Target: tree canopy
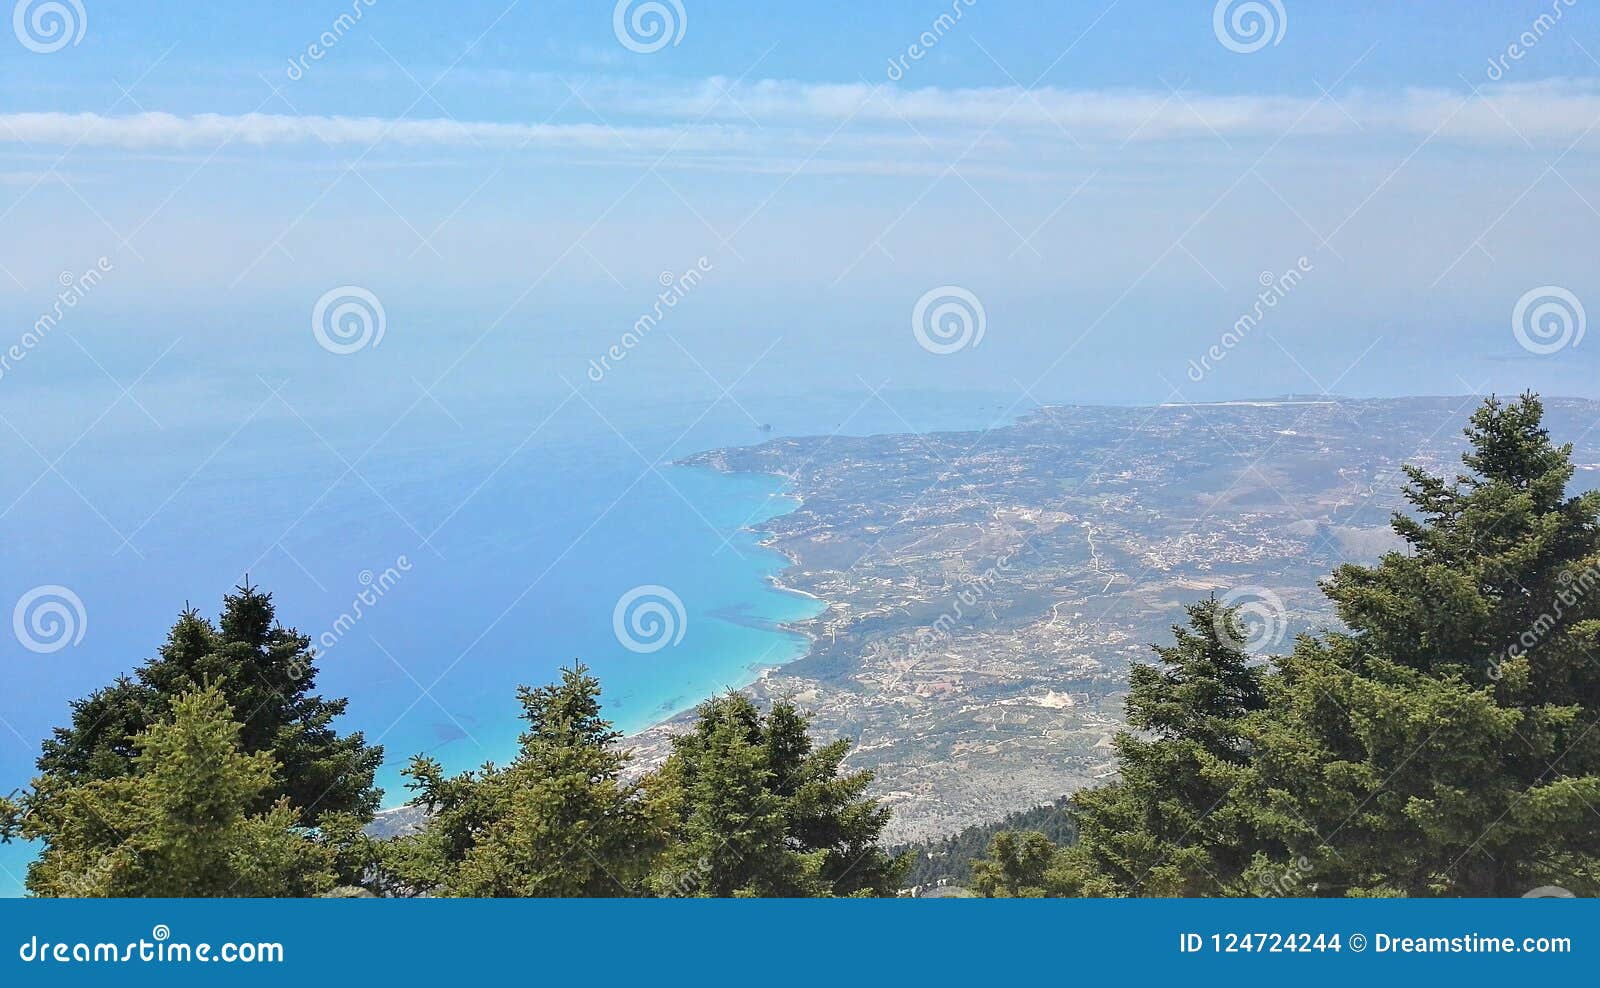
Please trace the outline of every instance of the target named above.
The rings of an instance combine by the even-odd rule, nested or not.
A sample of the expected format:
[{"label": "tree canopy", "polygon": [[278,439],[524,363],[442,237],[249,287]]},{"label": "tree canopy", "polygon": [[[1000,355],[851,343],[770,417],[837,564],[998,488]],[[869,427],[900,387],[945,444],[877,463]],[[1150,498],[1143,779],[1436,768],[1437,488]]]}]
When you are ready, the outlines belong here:
[{"label": "tree canopy", "polygon": [[1554,443],[1543,425],[1543,404],[1531,394],[1509,402],[1489,398],[1469,420],[1463,473],[1450,480],[1408,466],[1404,494],[1413,510],[1392,520],[1404,546],[1371,565],[1342,564],[1322,586],[1343,626],[1299,638],[1291,653],[1254,665],[1217,632],[1235,617],[1210,600],[1194,606],[1174,645],[1157,649],[1163,665],[1135,668],[1127,706],[1131,731],[1118,737],[1119,779],[1076,795],[1072,807],[1080,838],[1039,865],[1036,843],[997,839],[981,874],[989,894],[1024,894],[1042,884],[1048,894],[1165,895],[1515,896],[1548,884],[1590,894],[1600,888],[1600,731],[1600,550],[1600,492],[1571,493],[1571,447]]},{"label": "tree canopy", "polygon": [[896,894],[903,865],[878,846],[889,812],[863,795],[871,775],[840,772],[848,741],[814,746],[807,719],[791,704],[779,702],[765,716],[745,697],[732,693],[702,704],[690,729],[673,740],[673,752],[657,772],[629,773],[629,756],[618,745],[619,735],[601,713],[599,682],[577,664],[555,685],[519,690],[526,726],[513,762],[448,776],[434,759],[415,757],[406,773],[428,818],[419,832],[396,839],[379,856],[387,892],[479,896],[812,896]]},{"label": "tree canopy", "polygon": [[281,767],[257,806],[270,805],[282,795],[313,825],[332,813],[370,818],[382,796],[373,781],[382,759],[382,747],[369,746],[360,732],[339,735],[332,722],[346,711],[347,699],[326,699],[315,692],[317,669],[309,637],[279,625],[271,595],[246,583],[225,596],[220,621],[213,623],[189,607],[181,613],[157,654],[135,670],[72,704],[71,721],[43,743],[38,768],[45,778],[73,781],[114,778],[134,772],[133,737],[167,718],[177,698],[199,688],[216,687],[239,719],[243,751],[270,753]]},{"label": "tree canopy", "polygon": [[44,840],[45,848],[28,872],[29,891],[41,896],[128,897],[304,896],[326,891],[335,882],[335,851],[307,834],[287,796],[279,795],[261,811],[250,811],[273,793],[280,767],[268,753],[242,750],[243,731],[219,687],[212,686],[178,695],[169,704],[170,715],[129,740],[133,753],[131,771],[106,778],[41,777],[26,798],[26,812],[17,823],[22,836]]}]

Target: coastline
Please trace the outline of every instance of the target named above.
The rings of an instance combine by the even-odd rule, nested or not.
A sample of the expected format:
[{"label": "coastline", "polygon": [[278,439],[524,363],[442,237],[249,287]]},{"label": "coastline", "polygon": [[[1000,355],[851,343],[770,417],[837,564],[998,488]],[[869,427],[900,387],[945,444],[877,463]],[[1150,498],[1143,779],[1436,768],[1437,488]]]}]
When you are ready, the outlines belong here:
[{"label": "coastline", "polygon": [[[747,499],[740,511],[750,519],[725,532],[738,540],[746,556],[752,547],[772,555],[759,561],[759,586],[763,592],[774,591],[794,601],[815,603],[815,612],[807,617],[779,616],[769,618],[741,613],[740,608],[749,606],[749,601],[731,603],[722,614],[714,610],[705,614],[712,620],[759,629],[776,637],[766,649],[749,652],[757,659],[739,664],[737,674],[723,673],[717,685],[697,690],[688,688],[664,701],[672,705],[667,712],[651,711],[639,719],[624,716],[622,746],[633,749],[650,748],[653,736],[675,724],[687,723],[701,703],[727,689],[742,690],[758,684],[775,672],[811,654],[818,639],[808,624],[831,610],[831,603],[814,593],[787,584],[791,573],[800,563],[793,554],[773,546],[771,535],[760,530],[767,521],[793,513],[804,505],[804,500],[794,489],[794,478],[774,473],[782,488],[761,495],[761,506],[752,513]],[[425,814],[415,802],[403,801],[380,807],[368,832],[383,834],[405,833],[420,824]],[[728,470],[680,460],[670,466],[714,474],[720,479],[759,476],[753,472]],[[633,760],[636,771],[654,765],[658,759],[641,755]],[[692,455],[702,457],[714,449]],[[776,656],[780,649],[790,654]],[[752,585],[743,577],[746,589]]]},{"label": "coastline", "polygon": [[[796,488],[798,478],[776,471],[743,471],[732,468],[723,463],[698,463],[693,460],[719,451],[709,450],[676,461],[674,465],[689,469],[702,469],[721,476],[767,476],[779,479],[786,488],[779,497],[794,502],[788,510],[777,512],[753,524],[742,525],[739,530],[756,536],[755,543],[759,548],[782,558],[785,562],[782,567],[764,577],[769,586],[782,593],[815,601],[822,607],[817,613],[800,621],[779,621],[778,627],[804,637],[814,644],[818,637],[810,628],[802,626],[822,618],[835,604],[818,594],[793,585],[787,578],[788,574],[800,568],[802,560],[795,552],[777,545],[778,535],[760,528],[772,520],[794,514],[805,507],[806,499]],[[770,664],[775,668],[789,663]],[[797,656],[793,662],[805,656]]]},{"label": "coastline", "polygon": [[[758,623],[779,634],[803,640],[805,647],[796,654],[781,661],[757,660],[744,667],[748,674],[727,685],[734,690],[744,689],[763,680],[774,672],[811,655],[819,637],[810,625],[834,609],[834,604],[820,595],[792,585],[788,576],[801,565],[801,561],[793,552],[776,546],[776,536],[761,529],[769,521],[792,514],[805,506],[805,498],[795,490],[796,479],[785,474],[768,471],[738,471],[717,463],[699,462],[700,458],[712,455],[719,450],[706,450],[675,461],[672,466],[688,470],[702,470],[721,477],[746,476],[766,476],[775,478],[782,483],[784,489],[768,498],[792,502],[783,510],[776,511],[756,521],[740,524],[734,532],[753,536],[753,545],[783,561],[761,577],[765,586],[784,595],[814,602],[818,605],[816,612],[804,618],[790,618]],[[622,743],[627,744],[689,717],[698,706],[714,694],[697,697],[673,712],[625,735]]]},{"label": "coastline", "polygon": [[[805,640],[805,649],[783,661],[758,661],[747,666],[749,676],[733,684],[731,689],[742,690],[761,685],[786,668],[814,654],[820,638],[813,624],[834,610],[836,605],[819,594],[794,586],[790,581],[803,562],[794,552],[776,545],[777,536],[761,527],[773,519],[790,515],[804,507],[806,498],[796,490],[797,478],[777,471],[745,471],[732,468],[715,458],[719,450],[707,450],[676,461],[673,466],[703,470],[725,477],[740,475],[775,477],[785,486],[781,498],[792,502],[792,506],[754,522],[740,525],[738,531],[754,536],[754,545],[782,560],[782,565],[764,575],[764,582],[770,588],[786,595],[814,602],[819,606],[815,613],[805,618],[774,622],[778,632]],[[699,697],[691,704],[638,730],[627,733],[620,742],[631,754],[629,776],[640,775],[662,763],[670,752],[670,738],[689,724],[696,707],[710,697]]]}]

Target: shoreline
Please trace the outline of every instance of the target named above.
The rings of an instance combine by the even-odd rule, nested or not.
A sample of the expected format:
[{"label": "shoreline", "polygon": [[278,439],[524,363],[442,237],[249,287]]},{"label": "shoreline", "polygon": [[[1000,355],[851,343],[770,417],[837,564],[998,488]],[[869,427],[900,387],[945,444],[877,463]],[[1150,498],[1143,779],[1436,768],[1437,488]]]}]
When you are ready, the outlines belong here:
[{"label": "shoreline", "polygon": [[[794,479],[780,473],[726,470],[700,463],[686,463],[681,460],[671,464],[684,469],[703,470],[728,479],[736,475],[773,477],[782,482],[784,489],[765,496],[793,503],[788,507],[753,523],[737,525],[735,534],[749,533],[754,546],[775,556],[771,569],[761,575],[762,586],[786,595],[816,602],[821,607],[814,615],[804,618],[750,622],[786,639],[797,639],[804,646],[792,657],[779,661],[763,659],[743,665],[741,675],[727,685],[737,691],[758,683],[776,671],[811,654],[819,637],[806,624],[829,611],[833,604],[816,594],[787,584],[785,577],[799,565],[799,560],[791,553],[773,546],[771,534],[759,532],[759,526],[769,519],[789,514],[803,507],[805,499],[793,490]],[[666,715],[649,714],[647,722],[624,733],[618,743],[627,748],[634,748],[674,722],[691,715],[698,706],[718,693],[714,691],[704,695],[672,697],[683,705]],[[415,801],[408,800],[379,807],[374,818],[381,831],[411,827],[421,821],[420,808]],[[713,620],[728,621],[726,617],[713,616]],[[716,450],[707,450],[692,455],[702,455]]]},{"label": "shoreline", "polygon": [[[774,514],[753,525],[742,525],[738,530],[756,535],[756,546],[784,559],[785,565],[764,577],[768,585],[779,592],[812,600],[821,605],[821,611],[800,621],[784,621],[775,623],[778,628],[803,637],[813,646],[820,637],[803,625],[815,621],[834,607],[834,603],[815,593],[794,586],[784,579],[790,572],[799,568],[802,562],[796,553],[776,546],[776,536],[769,532],[760,532],[757,527],[772,519],[785,516],[801,510],[806,503],[804,496],[793,489],[797,482],[794,477],[774,471],[738,471],[719,466],[690,464],[681,460],[676,464],[689,469],[703,469],[724,476],[768,476],[778,478],[789,489],[779,496],[794,501],[794,506],[788,510]],[[809,644],[807,652],[786,662],[762,664],[762,668],[778,668],[806,657],[810,652]]]},{"label": "shoreline", "polygon": [[[726,478],[740,475],[773,477],[782,482],[784,490],[775,496],[794,502],[791,507],[750,524],[741,524],[735,531],[753,535],[757,547],[780,558],[784,562],[774,570],[763,575],[765,586],[780,593],[816,602],[821,607],[816,613],[805,618],[775,621],[771,624],[777,633],[802,639],[805,647],[798,654],[782,661],[754,661],[746,667],[750,675],[732,684],[731,689],[739,690],[763,681],[773,673],[812,654],[820,636],[808,625],[833,609],[834,604],[816,593],[791,585],[786,578],[802,564],[792,552],[776,547],[773,534],[760,531],[760,526],[770,519],[785,516],[801,509],[805,504],[805,498],[793,488],[797,479],[786,474],[770,471],[737,471],[712,463],[686,461],[718,450],[707,450],[676,461],[672,465],[687,469],[704,470]],[[687,717],[710,696],[705,696],[622,737],[621,744],[637,751],[651,747],[651,742],[670,730],[669,725]]]}]

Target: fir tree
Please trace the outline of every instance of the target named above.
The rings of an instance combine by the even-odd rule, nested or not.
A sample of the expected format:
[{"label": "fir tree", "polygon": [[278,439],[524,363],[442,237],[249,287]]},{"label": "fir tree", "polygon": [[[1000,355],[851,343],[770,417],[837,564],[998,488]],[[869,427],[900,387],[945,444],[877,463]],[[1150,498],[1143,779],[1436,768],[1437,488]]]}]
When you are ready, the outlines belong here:
[{"label": "fir tree", "polygon": [[780,700],[764,718],[748,698],[731,693],[701,705],[693,730],[673,739],[673,752],[656,781],[664,803],[677,817],[669,846],[651,877],[652,888],[660,895],[721,896],[895,895],[909,861],[888,856],[879,843],[889,812],[863,795],[872,778],[870,773],[839,774],[850,742],[842,740],[814,749],[807,719],[790,703]]},{"label": "fir tree", "polygon": [[560,684],[518,691],[528,728],[520,736],[518,756],[504,770],[489,763],[479,770],[447,778],[436,761],[418,756],[406,773],[431,817],[420,834],[398,840],[384,862],[394,887],[464,896],[611,896],[635,894],[659,842],[659,831],[639,793],[622,779],[628,756],[615,745],[620,735],[601,714],[599,684],[581,664],[563,671]]},{"label": "fir tree", "polygon": [[758,712],[749,700],[735,693],[703,703],[692,731],[673,739],[673,753],[662,775],[677,794],[680,817],[670,845],[651,880],[657,894],[672,896],[809,896],[823,894],[820,854],[804,855],[788,844],[786,803],[775,789],[775,779]]},{"label": "fir tree", "polygon": [[868,771],[842,774],[842,764],[852,745],[848,739],[838,739],[815,749],[809,734],[809,720],[790,702],[781,700],[775,703],[763,723],[763,742],[777,795],[785,802],[786,832],[800,850],[822,854],[818,875],[833,896],[894,894],[908,864],[888,854],[880,845],[881,834],[889,822],[890,811],[864,795],[874,776]]},{"label": "fir tree", "polygon": [[1211,599],[1187,607],[1188,625],[1174,626],[1175,645],[1154,647],[1160,665],[1135,664],[1126,709],[1129,728],[1115,737],[1120,778],[1078,794],[1070,805],[1078,836],[1075,845],[1058,858],[1043,854],[1042,835],[998,835],[982,868],[973,869],[990,894],[1181,895],[1220,894],[1235,885],[1253,858],[1247,810],[1232,804],[1231,797],[1250,761],[1246,730],[1249,717],[1265,707],[1264,671],[1237,643],[1245,639],[1236,612]]},{"label": "fir tree", "polygon": [[986,857],[974,862],[972,868],[972,890],[983,897],[1032,898],[1063,894],[1062,883],[1070,884],[1070,880],[1052,872],[1053,868],[1069,867],[1062,862],[1063,853],[1043,833],[1026,831],[1005,831],[995,835],[991,841]]},{"label": "fir tree", "polygon": [[128,676],[73,703],[71,725],[57,729],[44,744],[38,767],[45,777],[74,781],[114,778],[134,772],[131,737],[164,719],[178,695],[215,684],[242,721],[241,742],[245,751],[268,753],[282,766],[275,783],[262,797],[263,809],[283,795],[314,824],[331,814],[347,813],[369,820],[382,795],[373,784],[383,749],[367,745],[360,732],[340,736],[332,722],[346,710],[347,699],[327,699],[314,692],[317,672],[309,637],[278,625],[271,595],[247,584],[225,597],[221,621],[215,626],[190,607],[180,615],[156,656]]},{"label": "fir tree", "polygon": [[334,852],[300,827],[299,814],[282,795],[260,812],[248,812],[274,789],[278,766],[266,752],[245,753],[241,748],[242,727],[215,686],[179,695],[170,703],[171,717],[134,736],[132,771],[112,778],[74,780],[45,776],[11,810],[22,836],[43,841],[44,850],[28,869],[28,889],[40,896],[121,897],[305,896],[323,891],[334,884]]},{"label": "fir tree", "polygon": [[1467,472],[1452,483],[1411,468],[1405,493],[1416,511],[1393,522],[1410,551],[1389,553],[1376,566],[1342,566],[1325,587],[1347,629],[1301,643],[1274,687],[1274,717],[1262,722],[1253,790],[1264,835],[1284,845],[1283,855],[1262,849],[1271,866],[1304,860],[1312,883],[1324,894],[1425,895],[1517,895],[1545,883],[1592,889],[1600,837],[1600,735],[1593,731],[1600,707],[1600,494],[1568,495],[1571,447],[1551,443],[1537,397],[1526,395],[1514,402],[1486,401],[1468,426]]}]

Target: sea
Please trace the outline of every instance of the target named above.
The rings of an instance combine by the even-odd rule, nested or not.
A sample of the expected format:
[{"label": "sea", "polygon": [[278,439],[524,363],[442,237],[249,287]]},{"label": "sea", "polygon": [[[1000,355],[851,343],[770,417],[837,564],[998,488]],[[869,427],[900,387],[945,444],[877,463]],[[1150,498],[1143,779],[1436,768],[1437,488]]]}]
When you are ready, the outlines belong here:
[{"label": "sea", "polygon": [[[407,801],[401,770],[413,754],[428,753],[454,772],[513,757],[519,728],[516,687],[554,682],[563,666],[582,661],[602,680],[605,712],[622,731],[635,732],[805,654],[808,642],[788,625],[818,613],[825,604],[775,582],[788,561],[760,545],[751,527],[797,505],[782,477],[722,474],[673,462],[695,452],[792,436],[982,429],[1005,424],[1030,408],[1006,393],[881,391],[599,400],[590,384],[536,397],[437,401],[424,392],[355,422],[263,380],[242,405],[259,413],[176,427],[139,427],[138,403],[124,400],[116,415],[128,428],[100,428],[46,447],[2,442],[5,560],[0,596],[13,613],[12,633],[3,636],[8,688],[0,692],[0,791],[27,785],[41,738],[68,719],[70,701],[130,671],[154,653],[185,606],[216,615],[224,592],[246,580],[272,592],[281,622],[311,636],[318,650],[318,691],[350,700],[339,726],[383,745],[384,806]],[[0,894],[20,895],[32,846],[0,845]]]}]

